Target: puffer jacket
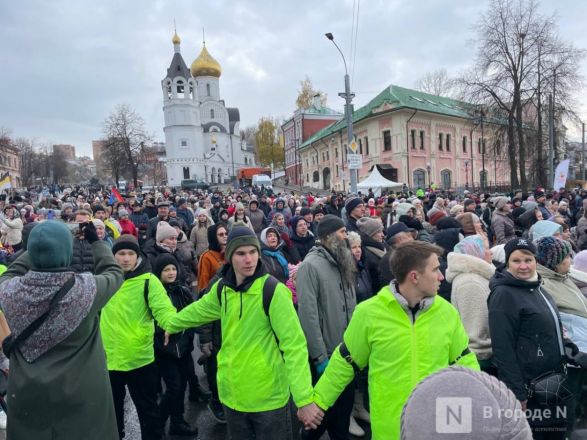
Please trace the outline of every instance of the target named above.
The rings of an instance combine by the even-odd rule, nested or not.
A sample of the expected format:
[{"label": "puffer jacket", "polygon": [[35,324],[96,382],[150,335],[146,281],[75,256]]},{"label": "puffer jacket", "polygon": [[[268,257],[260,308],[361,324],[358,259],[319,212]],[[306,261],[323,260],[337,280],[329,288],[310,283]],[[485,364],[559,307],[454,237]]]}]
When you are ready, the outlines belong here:
[{"label": "puffer jacket", "polygon": [[538,263],[537,270],[542,279],[544,288],[549,293],[556,303],[559,311],[562,323],[567,332],[567,336],[576,344],[582,352],[587,352],[587,300],[568,274],[562,275],[543,266]]},{"label": "puffer jacket", "polygon": [[22,242],[22,233],[24,225],[20,217],[17,216],[12,219],[4,218],[0,218],[0,230],[2,238],[2,243],[11,246],[19,244]]},{"label": "puffer jacket", "polygon": [[308,254],[300,266],[297,273],[296,290],[298,298],[298,312],[302,326],[308,342],[308,349],[311,359],[317,364],[322,362],[331,356],[335,348],[342,340],[343,334],[349,323],[356,304],[356,297],[354,285],[348,284],[344,279],[340,266],[329,251],[323,245],[317,245]]},{"label": "puffer jacket", "polygon": [[452,284],[451,302],[458,312],[469,337],[469,348],[476,354],[478,359],[486,360],[491,358],[491,339],[489,331],[487,300],[489,293],[489,282],[495,271],[495,267],[478,257],[450,252],[447,257],[448,266],[446,272],[447,281]]},{"label": "puffer jacket", "polygon": [[87,240],[83,240],[74,237],[73,244],[73,250],[71,263],[70,268],[77,273],[86,272],[93,272],[94,268],[94,259],[92,250],[92,246]]},{"label": "puffer jacket", "polygon": [[518,400],[523,401],[528,399],[527,386],[532,379],[550,371],[561,371],[564,360],[559,341],[562,336],[562,327],[559,319],[555,320],[550,309],[555,311],[558,318],[558,310],[555,302],[545,288],[541,287],[542,281],[539,276],[536,281],[525,281],[517,279],[503,267],[499,267],[490,281],[490,294],[488,299],[489,325],[492,340],[493,360],[498,369],[499,377],[515,395]]}]

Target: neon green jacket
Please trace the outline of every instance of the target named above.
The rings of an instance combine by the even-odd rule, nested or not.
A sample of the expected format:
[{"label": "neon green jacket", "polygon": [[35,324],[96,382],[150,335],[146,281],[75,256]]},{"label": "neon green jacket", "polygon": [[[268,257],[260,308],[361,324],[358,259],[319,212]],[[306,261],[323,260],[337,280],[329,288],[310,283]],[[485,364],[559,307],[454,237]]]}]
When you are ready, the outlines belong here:
[{"label": "neon green jacket", "polygon": [[[123,371],[133,370],[154,362],[154,316],[161,328],[165,329],[170,318],[175,315],[176,311],[159,279],[153,274],[137,269],[138,275],[130,274],[125,274],[126,279],[118,291],[101,311],[100,329],[106,356],[108,370]],[[144,288],[146,279],[149,279],[148,308],[145,300]],[[146,257],[140,265],[144,268],[146,261]]]},{"label": "neon green jacket", "polygon": [[256,412],[273,410],[286,406],[291,392],[296,406],[301,407],[312,402],[312,389],[306,341],[294,308],[290,290],[282,283],[278,283],[269,308],[269,320],[265,313],[262,302],[262,289],[268,275],[261,273],[249,284],[244,286],[239,293],[224,274],[225,286],[222,290],[220,303],[217,293],[217,283],[198,301],[184,308],[168,322],[169,332],[177,332],[187,328],[198,326],[220,319],[222,332],[222,346],[218,354],[218,386],[220,399],[224,405],[241,412]]},{"label": "neon green jacket", "polygon": [[[344,336],[344,341],[353,360],[362,369],[369,365],[369,390],[372,436],[374,440],[400,439],[400,418],[402,409],[412,391],[419,382],[432,373],[448,366],[452,362],[479,370],[474,352],[460,356],[468,346],[468,338],[455,307],[440,297],[426,298],[413,324],[412,313],[408,311],[406,300],[386,286],[374,297],[359,304],[355,310]],[[354,376],[353,368],[340,354],[338,347],[332,357],[325,372],[316,385],[314,401],[323,409],[328,409]]]},{"label": "neon green jacket", "polygon": [[0,263],[0,275],[6,271],[7,269],[8,268],[4,265],[1,265]]}]

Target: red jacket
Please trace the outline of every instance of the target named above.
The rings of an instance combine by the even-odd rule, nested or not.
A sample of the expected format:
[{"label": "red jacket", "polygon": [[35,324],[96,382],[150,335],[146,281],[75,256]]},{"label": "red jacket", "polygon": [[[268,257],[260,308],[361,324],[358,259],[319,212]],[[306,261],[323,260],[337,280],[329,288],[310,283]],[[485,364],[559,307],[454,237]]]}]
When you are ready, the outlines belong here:
[{"label": "red jacket", "polygon": [[137,229],[133,222],[129,219],[128,218],[126,219],[122,219],[118,220],[122,230],[121,235],[125,234],[129,234],[134,236],[138,239],[138,234]]}]

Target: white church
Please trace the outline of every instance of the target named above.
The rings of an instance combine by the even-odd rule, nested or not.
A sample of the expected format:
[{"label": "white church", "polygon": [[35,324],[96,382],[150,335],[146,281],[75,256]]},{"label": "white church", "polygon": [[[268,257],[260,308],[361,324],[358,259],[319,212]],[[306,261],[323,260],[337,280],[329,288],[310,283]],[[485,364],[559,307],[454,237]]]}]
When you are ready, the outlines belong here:
[{"label": "white church", "polygon": [[174,54],[166,76],[162,81],[165,143],[166,149],[166,166],[169,186],[180,186],[183,179],[192,179],[213,184],[229,183],[239,168],[251,166],[255,166],[254,152],[247,149],[246,143],[241,140],[239,128],[240,115],[238,108],[228,108],[220,97],[219,81],[222,71],[220,64],[210,55],[204,43],[201,52],[188,69],[181,55],[179,36],[175,32],[172,41],[174,48]]}]

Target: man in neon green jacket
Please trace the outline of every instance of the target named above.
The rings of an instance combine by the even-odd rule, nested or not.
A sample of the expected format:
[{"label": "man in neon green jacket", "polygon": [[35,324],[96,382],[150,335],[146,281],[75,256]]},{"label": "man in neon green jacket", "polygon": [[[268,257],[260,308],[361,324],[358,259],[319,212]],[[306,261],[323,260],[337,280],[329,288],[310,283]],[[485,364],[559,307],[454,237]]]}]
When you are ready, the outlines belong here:
[{"label": "man in neon green jacket", "polygon": [[395,250],[391,260],[391,269],[397,278],[378,292],[376,296],[358,305],[344,336],[344,341],[335,351],[324,373],[315,387],[314,402],[325,411],[330,407],[358,370],[369,366],[369,392],[373,440],[400,439],[400,418],[402,409],[412,391],[420,381],[432,373],[453,364],[460,364],[479,371],[476,355],[468,350],[468,338],[457,312],[452,305],[436,294],[443,277],[439,269],[438,256],[442,255],[442,249],[426,242],[415,241],[402,244]]},{"label": "man in neon green jacket", "polygon": [[[229,234],[225,255],[228,262],[221,270],[222,279],[213,284],[208,293],[199,300],[183,309],[167,323],[168,331],[176,332],[220,319],[222,331],[222,347],[218,354],[218,381],[219,397],[224,406],[229,433],[234,438],[255,438],[259,440],[284,440],[292,437],[288,403],[291,394],[299,410],[297,416],[307,424],[314,425],[321,420],[322,414],[312,403],[312,389],[306,341],[293,305],[291,292],[284,284],[278,283],[272,296],[267,315],[263,304],[263,287],[268,277],[259,257],[260,244],[253,231],[236,223]],[[220,296],[218,290],[218,282],[222,282]]]}]

